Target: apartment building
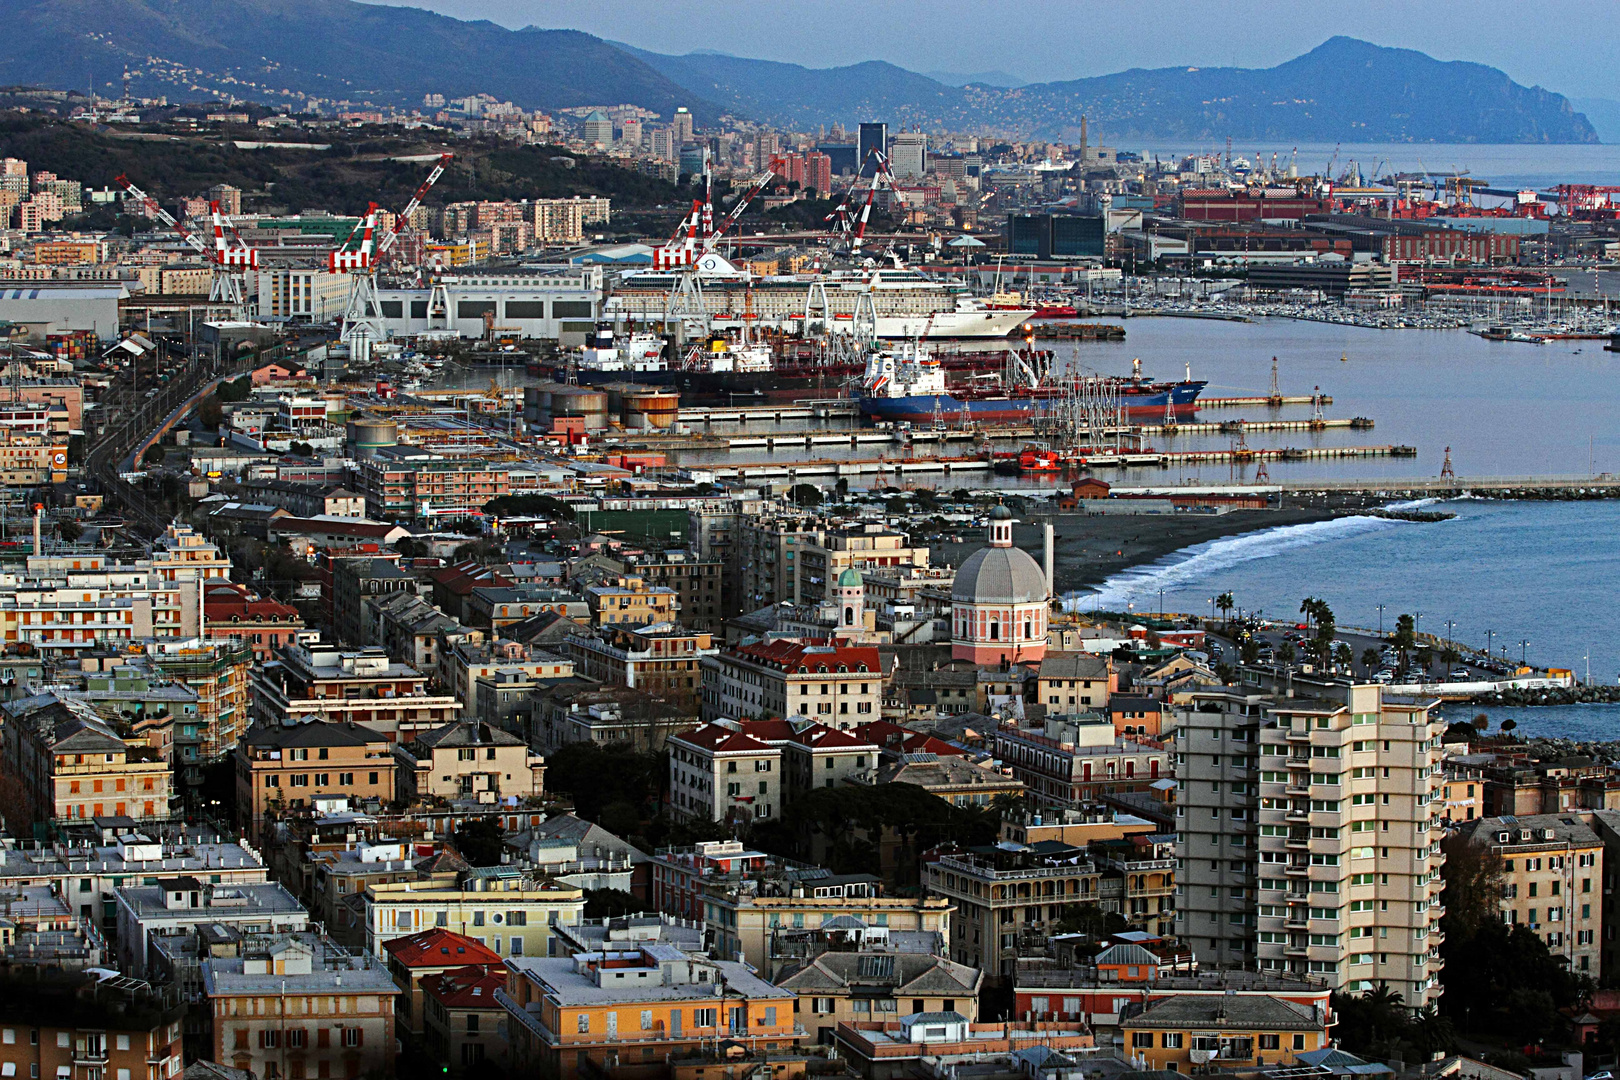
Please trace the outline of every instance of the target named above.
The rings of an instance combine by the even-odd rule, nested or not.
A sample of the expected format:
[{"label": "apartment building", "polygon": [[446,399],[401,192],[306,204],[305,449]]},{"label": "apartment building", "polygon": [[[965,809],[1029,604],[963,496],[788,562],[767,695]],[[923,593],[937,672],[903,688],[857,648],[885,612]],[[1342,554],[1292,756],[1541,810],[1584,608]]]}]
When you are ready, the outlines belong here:
[{"label": "apartment building", "polygon": [[419,1039],[425,1037],[427,1025],[424,980],[472,965],[485,966],[502,964],[502,957],[472,938],[444,929],[430,929],[419,933],[395,938],[384,943],[387,970],[400,992],[396,1005],[400,1033]]},{"label": "apartment building", "polygon": [[760,514],[741,513],[734,530],[734,564],[740,578],[740,606],[746,611],[781,602],[801,603],[805,598],[800,591],[800,557],[807,545],[820,542],[823,536],[822,523],[811,516],[793,512],[784,511]]},{"label": "apartment building", "polygon": [[912,547],[906,534],[891,531],[880,525],[872,524],[856,529],[830,530],[810,539],[798,546],[798,584],[795,602],[816,602],[829,598],[836,581],[845,570],[884,570],[892,573],[907,568],[922,570],[929,566],[928,546]]},{"label": "apartment building", "polygon": [[[255,653],[249,644],[226,638],[169,640],[147,643],[141,656],[124,663],[124,670],[148,672],[153,678],[185,686],[196,695],[196,718],[180,717],[174,732],[174,756],[182,789],[194,792],[203,780],[203,767],[228,757],[250,725],[250,672]],[[103,659],[103,667],[112,667],[117,658]]]},{"label": "apartment building", "polygon": [[722,1041],[736,1044],[755,1054],[792,1048],[806,1034],[795,1018],[793,994],[764,980],[742,963],[695,958],[671,946],[654,944],[621,951],[577,954],[570,958],[515,958],[507,961],[507,987],[497,997],[508,1013],[507,1025],[514,1069],[545,1076],[590,1075],[596,1069],[659,1063]]},{"label": "apartment building", "polygon": [[947,955],[951,945],[950,901],[940,896],[885,896],[879,879],[865,874],[834,875],[819,867],[800,866],[773,859],[754,863],[749,870],[709,876],[702,880],[701,893],[714,956],[739,956],[761,972],[776,971],[785,959],[803,957],[801,942],[806,932],[850,929],[852,919],[896,939],[903,934],[941,956]]},{"label": "apartment building", "polygon": [[1178,933],[1206,963],[1320,977],[1332,986],[1354,992],[1385,984],[1402,994],[1407,1005],[1419,1009],[1438,996],[1443,780],[1440,739],[1445,724],[1430,713],[1436,701],[1390,695],[1379,686],[1246,670],[1238,688],[1198,693],[1177,713]]},{"label": "apartment building", "polygon": [[571,678],[575,673],[575,664],[570,658],[506,639],[483,643],[482,634],[475,633],[455,642],[447,642],[439,653],[437,673],[440,684],[450,690],[466,709],[471,709],[476,702],[477,680],[507,672],[519,672],[535,680]]},{"label": "apartment building", "polygon": [[654,585],[638,573],[626,573],[611,581],[588,586],[582,590],[593,626],[601,627],[624,626],[638,626],[677,621],[676,591],[668,586]]},{"label": "apartment building", "polygon": [[1155,782],[1171,775],[1169,752],[1158,742],[1141,736],[1117,736],[1112,722],[1104,716],[1086,713],[1075,715],[1049,715],[1039,727],[1002,727],[993,732],[996,757],[1011,768],[1013,777],[1024,784],[1036,805],[1057,809],[1076,808],[1096,803],[1104,796],[1148,791]]},{"label": "apartment building", "polygon": [[418,733],[437,728],[459,717],[463,704],[454,696],[429,692],[427,678],[413,667],[393,661],[383,649],[341,651],[329,646],[284,646],[276,658],[253,671],[253,708],[255,719],[274,725],[309,719],[359,724],[391,741],[407,740]]},{"label": "apartment building", "polygon": [[529,800],[543,793],[544,757],[531,751],[524,739],[486,723],[471,721],[454,723],[416,736],[411,742],[396,746],[394,751],[399,767],[399,796],[403,801],[436,800],[467,800],[489,805],[508,799]]},{"label": "apartment building", "polygon": [[1196,1068],[1215,1069],[1290,1065],[1301,1054],[1325,1048],[1332,1014],[1326,1006],[1313,1007],[1263,995],[1218,998],[1202,995],[1167,995],[1147,1002],[1141,1012],[1120,1022],[1127,1052],[1145,1061],[1148,1069],[1191,1073]]},{"label": "apartment building", "polygon": [[1604,840],[1592,826],[1572,813],[1482,818],[1466,825],[1470,838],[1501,860],[1501,897],[1499,903],[1503,921],[1532,929],[1552,953],[1565,959],[1571,970],[1597,977],[1602,968]]},{"label": "apartment building", "polygon": [[243,586],[233,583],[209,585],[204,599],[206,634],[211,639],[231,639],[251,647],[254,659],[261,662],[272,660],[278,648],[297,642],[306,625],[298,609],[274,599],[262,597]]},{"label": "apartment building", "polygon": [[8,701],[1,707],[6,773],[16,780],[28,820],[39,822],[73,822],[114,815],[145,821],[170,818],[173,807],[173,776],[166,757],[145,744],[145,739],[134,735],[122,718],[106,719],[83,702],[48,694]]},{"label": "apartment building", "polygon": [[1108,656],[1085,652],[1049,652],[1042,657],[1036,677],[1036,701],[1045,705],[1048,713],[1067,714],[1104,711],[1112,695],[1117,691],[1118,677]]},{"label": "apartment building", "polygon": [[632,627],[614,627],[605,629],[600,636],[572,635],[566,644],[579,674],[611,685],[634,687],[661,696],[688,700],[695,704],[702,691],[702,661],[719,653],[708,631],[690,630],[678,624],[665,622]]},{"label": "apartment building", "polygon": [[82,1078],[91,1076],[162,1080],[179,1075],[184,1066],[182,1024],[187,1009],[175,987],[155,987],[125,979],[104,980],[90,973],[39,974],[16,970],[0,978],[0,996],[6,1002],[0,1015],[0,1076],[20,1078]]},{"label": "apartment building", "polygon": [[1283,974],[1232,970],[1190,972],[1179,962],[1189,954],[1163,957],[1136,942],[1116,942],[1101,949],[1089,962],[1034,959],[1019,963],[1014,987],[1013,1014],[1069,1022],[1081,1022],[1096,1031],[1117,1031],[1121,1022],[1162,996],[1200,996],[1230,1000],[1257,996],[1289,1001],[1312,1011],[1329,1008],[1332,991],[1322,983]]},{"label": "apartment building", "polygon": [[223,927],[241,934],[265,934],[300,931],[308,927],[309,913],[285,887],[275,882],[211,883],[192,875],[158,877],[153,885],[129,884],[114,888],[117,917],[118,968],[126,975],[145,978],[153,959],[153,943],[160,938],[194,935],[199,926]]},{"label": "apartment building", "polygon": [[1103,869],[1085,855],[1084,848],[1044,846],[1039,849],[1008,845],[993,852],[949,851],[924,863],[923,878],[927,894],[945,903],[950,911],[949,955],[954,961],[984,970],[988,978],[998,981],[1012,977],[1019,956],[1044,956],[1046,940],[1071,906],[1100,903]]},{"label": "apartment building", "polygon": [[397,764],[390,739],[355,722],[310,720],[288,727],[272,724],[258,724],[238,744],[235,752],[238,824],[256,841],[270,822],[287,811],[312,806],[315,798],[325,795],[346,795],[358,800],[374,799],[391,804],[397,797]]},{"label": "apartment building", "polygon": [[737,726],[712,723],[694,730],[670,736],[666,743],[669,755],[671,812],[679,819],[736,822],[770,819],[780,815],[782,750],[742,731]]},{"label": "apartment building", "polygon": [[702,714],[706,720],[805,716],[833,728],[848,728],[880,717],[884,675],[879,651],[876,646],[840,645],[831,639],[782,639],[725,649],[703,661]]},{"label": "apartment building", "polygon": [[400,992],[376,958],[350,953],[319,933],[299,932],[251,938],[243,942],[238,956],[213,956],[202,963],[202,977],[212,1023],[210,1060],[266,1078],[357,1077],[368,1075],[393,1075],[395,1059],[395,999]]},{"label": "apartment building", "polygon": [[503,1067],[508,1057],[508,1045],[504,1033],[505,1010],[494,996],[506,986],[506,968],[498,964],[470,965],[425,978],[423,984],[426,1027],[424,1042],[426,1051],[432,1060],[448,1064],[451,1073],[463,1074],[487,1062]]},{"label": "apartment building", "polygon": [[673,589],[678,621],[684,626],[711,632],[721,631],[724,618],[733,613],[724,603],[724,590],[725,565],[717,558],[702,558],[689,551],[666,551],[656,555],[649,554],[636,560],[631,569],[644,577],[649,584]]},{"label": "apartment building", "polygon": [[865,926],[851,931],[862,943],[856,951],[823,951],[808,960],[784,966],[774,977],[777,984],[797,995],[796,1011],[811,1040],[828,1045],[838,1024],[896,1019],[903,1014],[958,1012],[970,1021],[978,1020],[978,995],[983,983],[982,971],[928,953],[889,948],[887,932]]},{"label": "apartment building", "polygon": [[503,956],[551,956],[554,925],[576,926],[582,918],[584,895],[581,889],[560,883],[544,875],[507,866],[465,869],[450,880],[442,875],[428,881],[380,883],[368,886],[365,893],[366,949],[381,957],[385,944],[393,938],[435,928],[448,929],[471,938]]}]

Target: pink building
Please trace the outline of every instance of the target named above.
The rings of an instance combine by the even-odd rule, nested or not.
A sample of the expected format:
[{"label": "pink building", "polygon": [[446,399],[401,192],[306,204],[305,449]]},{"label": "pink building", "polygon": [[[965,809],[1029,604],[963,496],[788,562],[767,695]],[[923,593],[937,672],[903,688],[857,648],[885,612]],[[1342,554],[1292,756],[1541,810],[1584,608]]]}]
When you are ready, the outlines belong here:
[{"label": "pink building", "polygon": [[1031,555],[1012,545],[1012,513],[1004,506],[997,506],[990,514],[987,546],[969,556],[958,569],[952,590],[952,659],[967,660],[983,666],[1039,661],[1045,654],[1049,592],[1044,572]]}]

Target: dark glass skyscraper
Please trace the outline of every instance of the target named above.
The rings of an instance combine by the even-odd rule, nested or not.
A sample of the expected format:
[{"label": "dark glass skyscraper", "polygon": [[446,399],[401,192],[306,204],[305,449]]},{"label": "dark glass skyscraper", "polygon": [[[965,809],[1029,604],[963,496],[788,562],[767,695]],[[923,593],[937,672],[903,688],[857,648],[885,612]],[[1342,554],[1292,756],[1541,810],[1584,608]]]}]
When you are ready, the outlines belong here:
[{"label": "dark glass skyscraper", "polygon": [[872,175],[876,165],[875,160],[871,158],[871,151],[875,150],[887,155],[887,124],[880,122],[868,122],[859,124],[857,147],[857,154],[861,176],[868,177]]}]

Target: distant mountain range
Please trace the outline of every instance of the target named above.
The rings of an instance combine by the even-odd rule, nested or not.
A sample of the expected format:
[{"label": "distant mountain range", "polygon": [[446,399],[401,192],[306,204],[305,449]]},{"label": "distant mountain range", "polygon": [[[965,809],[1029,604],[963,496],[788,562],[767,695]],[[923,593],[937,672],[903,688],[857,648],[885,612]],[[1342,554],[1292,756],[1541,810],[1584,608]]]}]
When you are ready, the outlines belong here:
[{"label": "distant mountain range", "polygon": [[715,55],[666,56],[634,49],[635,54],[676,83],[727,108],[771,122],[801,127],[860,118],[883,118],[894,124],[990,131],[1077,141],[1080,115],[1088,115],[1094,137],[1122,143],[1137,139],[1209,141],[1218,139],[1381,142],[1578,143],[1599,141],[1591,124],[1560,94],[1516,84],[1499,70],[1472,63],[1438,61],[1416,51],[1381,47],[1347,37],[1335,37],[1304,55],[1269,69],[1215,68],[1135,69],[1099,77],[1005,88],[977,82],[957,87],[880,62],[825,69]]},{"label": "distant mountain range", "polygon": [[799,129],[875,118],[906,126],[1075,141],[1082,113],[1090,117],[1094,140],[1122,144],[1144,139],[1207,142],[1228,137],[1246,140],[1578,143],[1599,141],[1593,125],[1560,94],[1515,83],[1499,70],[1339,37],[1275,68],[1143,68],[1079,80],[1022,85],[1004,72],[922,75],[879,60],[826,70],[712,53],[667,56],[608,42],[584,33],[462,21],[413,8],[370,5],[348,0],[10,0],[7,25],[11,45],[0,57],[0,83],[109,90],[128,69],[138,94],[190,101],[209,93],[265,101],[300,101],[298,94],[392,105],[417,104],[428,91],[455,97],[483,91],[532,109],[632,102],[665,114],[684,104],[703,121],[723,112]]}]

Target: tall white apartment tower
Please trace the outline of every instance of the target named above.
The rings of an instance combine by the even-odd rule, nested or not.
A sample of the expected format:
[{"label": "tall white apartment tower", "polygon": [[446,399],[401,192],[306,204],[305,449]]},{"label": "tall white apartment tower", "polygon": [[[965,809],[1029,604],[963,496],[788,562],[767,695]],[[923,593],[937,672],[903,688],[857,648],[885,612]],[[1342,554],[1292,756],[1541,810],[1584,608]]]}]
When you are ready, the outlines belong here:
[{"label": "tall white apartment tower", "polygon": [[1380,685],[1247,670],[1238,686],[1196,695],[1180,713],[1175,742],[1178,791],[1177,930],[1203,963],[1313,976],[1337,988],[1358,991],[1386,984],[1414,1008],[1439,998],[1442,790],[1440,737],[1445,725],[1430,713],[1438,701],[1386,694]]}]

